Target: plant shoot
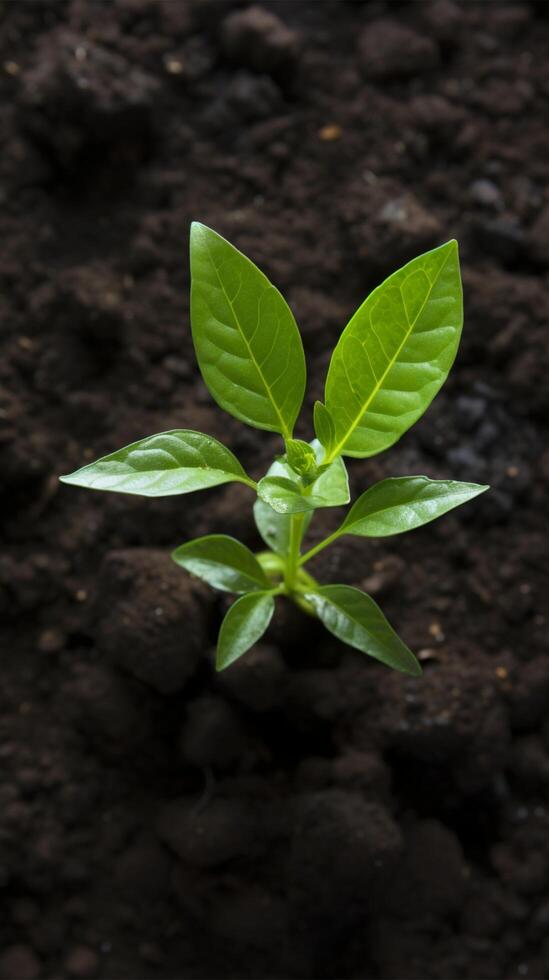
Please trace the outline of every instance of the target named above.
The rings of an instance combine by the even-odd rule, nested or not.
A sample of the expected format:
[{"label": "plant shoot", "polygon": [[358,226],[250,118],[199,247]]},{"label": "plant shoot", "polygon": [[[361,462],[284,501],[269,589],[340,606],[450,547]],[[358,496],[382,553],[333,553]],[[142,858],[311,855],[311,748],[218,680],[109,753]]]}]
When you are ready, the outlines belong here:
[{"label": "plant shoot", "polygon": [[222,622],[217,645],[217,669],[224,669],[245,653],[266,632],[278,599],[285,596],[322,622],[338,639],[394,669],[416,676],[422,672],[417,659],[397,635],[374,600],[360,589],[342,584],[319,584],[306,569],[312,558],[344,536],[386,537],[418,528],[489,489],[477,484],[431,479],[423,475],[388,478],[364,490],[333,534],[311,547],[304,544],[315,510],[349,504],[350,496],[345,458],[369,458],[391,447],[421,417],[445,381],[458,350],[463,318],[462,295],[457,243],[453,240],[416,258],[388,278],[368,296],[345,327],[332,354],[325,385],[324,401],[313,406],[314,438],[309,442],[294,438],[294,428],[302,406],[306,383],[306,365],[299,329],[283,296],[248,258],[210,228],[196,222],[191,225],[191,327],[196,355],[204,382],[220,407],[247,425],[278,434],[282,439],[281,453],[258,481],[251,478],[231,451],[210,435],[181,428],[144,438],[60,478],[63,482],[86,488],[155,497],[189,493],[235,481],[255,491],[254,519],[267,550],[255,554],[232,536],[213,534],[183,543],[171,555],[178,565],[214,588],[237,596]]}]

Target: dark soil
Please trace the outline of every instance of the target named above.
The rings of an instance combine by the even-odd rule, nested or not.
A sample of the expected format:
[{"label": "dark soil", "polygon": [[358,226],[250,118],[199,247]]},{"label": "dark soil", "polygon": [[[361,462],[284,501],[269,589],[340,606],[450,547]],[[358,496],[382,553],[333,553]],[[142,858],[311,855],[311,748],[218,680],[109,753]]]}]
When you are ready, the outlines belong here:
[{"label": "dark soil", "polygon": [[[229,1],[0,2],[0,128],[1,507],[0,600],[3,628],[0,698],[0,978],[540,978],[549,976],[549,659],[547,650],[549,333],[549,21],[545,3],[266,2],[255,8]],[[355,493],[385,474],[418,473],[491,483],[493,491],[437,523],[402,538],[345,543],[315,563],[320,579],[351,582],[370,590],[425,666],[423,679],[407,679],[347,650],[295,611],[282,607],[263,644],[220,677],[213,670],[213,645],[225,602],[189,580],[167,557],[170,549],[198,533],[225,531],[258,548],[249,491],[233,487],[158,501],[81,491],[57,484],[57,475],[142,436],[182,425],[224,438],[254,474],[262,474],[278,441],[222,416],[195,370],[188,323],[187,230],[192,218],[209,223],[256,260],[286,294],[302,327],[310,368],[308,406],[320,395],[329,353],[349,315],[379,278],[422,250],[455,236],[462,247],[467,323],[458,362],[446,387],[419,425],[386,455],[349,465]],[[336,519],[333,513],[314,521],[311,539]]]}]

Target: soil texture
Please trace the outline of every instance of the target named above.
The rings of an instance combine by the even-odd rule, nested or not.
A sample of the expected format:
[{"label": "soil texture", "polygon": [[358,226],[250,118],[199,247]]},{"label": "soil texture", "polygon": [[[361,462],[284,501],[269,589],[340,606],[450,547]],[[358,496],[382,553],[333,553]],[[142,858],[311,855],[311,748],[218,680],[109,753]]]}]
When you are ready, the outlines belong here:
[{"label": "soil texture", "polygon": [[[549,976],[549,658],[547,649],[549,414],[549,20],[544,2],[233,2],[229,0],[50,0],[0,1],[0,274],[1,610],[0,761],[0,978],[142,978],[148,980],[231,978],[545,978]],[[466,305],[463,343],[450,380],[424,417],[390,452],[349,465],[354,496],[384,475],[418,474],[491,484],[491,492],[430,526],[398,538],[343,541],[310,568],[322,581],[351,582],[372,594],[425,667],[422,679],[404,678],[345,648],[297,610],[282,605],[261,645],[220,676],[212,669],[215,638],[227,601],[191,580],[169,560],[169,550],[197,534],[221,531],[261,547],[251,516],[252,492],[238,485],[156,501],[60,486],[58,475],[146,435],[181,426],[225,440],[255,477],[279,450],[277,439],[224,416],[209,396],[195,368],[188,319],[188,225],[193,218],[213,226],[258,263],[288,298],[302,330],[309,368],[308,405],[297,435],[310,439],[309,410],[321,394],[330,352],[349,316],[375,284],[409,258],[454,236],[461,245]],[[324,512],[311,525],[310,541],[334,526],[339,514]]]}]

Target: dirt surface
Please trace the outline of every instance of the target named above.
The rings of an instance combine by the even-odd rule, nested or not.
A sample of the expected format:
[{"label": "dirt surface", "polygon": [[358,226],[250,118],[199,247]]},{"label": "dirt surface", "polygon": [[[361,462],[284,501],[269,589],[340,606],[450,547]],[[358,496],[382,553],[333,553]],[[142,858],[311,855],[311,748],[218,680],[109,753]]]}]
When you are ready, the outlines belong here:
[{"label": "dirt surface", "polygon": [[[0,704],[0,978],[513,978],[549,977],[549,658],[547,653],[549,330],[549,22],[546,4],[423,2],[413,4],[281,1],[252,7],[230,1],[0,2],[0,269],[1,610],[3,629]],[[340,645],[291,608],[281,608],[263,644],[220,677],[213,670],[213,645],[225,602],[189,580],[167,557],[169,549],[207,530],[234,534],[258,548],[249,491],[239,487],[155,501],[62,488],[56,476],[140,437],[177,426],[201,429],[227,441],[254,475],[262,474],[278,442],[223,415],[210,399],[194,367],[188,320],[187,230],[191,218],[208,222],[258,262],[287,296],[301,325],[310,367],[308,406],[319,396],[330,351],[349,315],[379,278],[424,249],[455,236],[462,247],[467,319],[461,350],[449,383],[419,425],[382,457],[349,465],[355,494],[380,476],[413,473],[491,483],[493,491],[426,529],[369,544],[349,540],[315,562],[321,580],[353,582],[371,592],[425,666],[421,680],[396,675]],[[337,520],[334,513],[314,520],[310,540]]]}]

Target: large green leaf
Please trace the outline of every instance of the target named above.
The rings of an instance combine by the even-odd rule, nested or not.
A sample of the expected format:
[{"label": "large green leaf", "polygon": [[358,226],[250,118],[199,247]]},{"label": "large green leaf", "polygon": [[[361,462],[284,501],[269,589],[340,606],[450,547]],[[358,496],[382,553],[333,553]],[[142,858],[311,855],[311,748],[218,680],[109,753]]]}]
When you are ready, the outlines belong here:
[{"label": "large green leaf", "polygon": [[450,242],[414,259],[375,289],[356,312],[343,332],[332,356],[326,383],[325,401],[335,426],[335,440],[330,452],[332,458],[339,454],[358,457],[369,457],[388,448],[422,415],[446,379],[457,352],[463,320],[462,295],[457,242]]},{"label": "large green leaf", "polygon": [[221,670],[229,666],[250,648],[261,637],[268,627],[274,611],[275,603],[272,595],[267,592],[257,592],[247,594],[239,598],[229,609],[222,623],[218,640],[216,662],[217,670]]},{"label": "large green leaf", "polygon": [[358,589],[344,585],[328,585],[305,594],[305,599],[310,602],[319,617],[328,630],[345,643],[369,655],[394,669],[416,676],[421,674],[421,668],[416,658],[394,631],[373,599]]},{"label": "large green leaf", "polygon": [[[278,513],[267,503],[258,497],[254,504],[254,517],[256,525],[262,538],[269,548],[282,557],[286,557],[289,550],[291,523],[291,515]],[[296,476],[287,463],[277,458],[272,464],[268,471],[267,476],[280,476],[295,480]],[[305,534],[313,516],[313,511],[304,514],[303,523],[303,534]]]},{"label": "large green leaf", "polygon": [[60,477],[61,482],[93,489],[128,493],[152,497],[182,494],[233,481],[241,482],[255,487],[234,455],[213,437],[191,430],[172,430],[140,440],[85,466],[71,474]]},{"label": "large green leaf", "polygon": [[201,372],[212,395],[224,409],[239,419],[257,428],[278,432],[285,438],[290,437],[303,400],[306,376],[305,361],[301,338],[292,313],[281,294],[252,262],[223,238],[203,224],[194,222],[191,227],[191,315],[193,339]]},{"label": "large green leaf", "polygon": [[384,480],[365,491],[353,505],[341,526],[339,533],[373,537],[387,536],[411,530],[431,521],[487,490],[487,486],[461,482],[432,480],[424,476],[409,476]]},{"label": "large green leaf", "polygon": [[279,513],[289,515],[309,512],[320,508],[344,505],[349,502],[350,497],[347,471],[343,460],[340,456],[322,470],[322,464],[325,450],[317,439],[311,443],[317,457],[317,462],[321,468],[319,475],[306,489],[301,484],[298,476],[288,465],[285,473],[273,475],[269,474],[258,482],[257,490],[259,497]]},{"label": "large green leaf", "polygon": [[263,570],[254,555],[244,544],[227,535],[217,534],[195,539],[181,546],[172,552],[173,560],[193,575],[202,579],[212,586],[223,591],[242,593],[267,589],[270,584]]}]

